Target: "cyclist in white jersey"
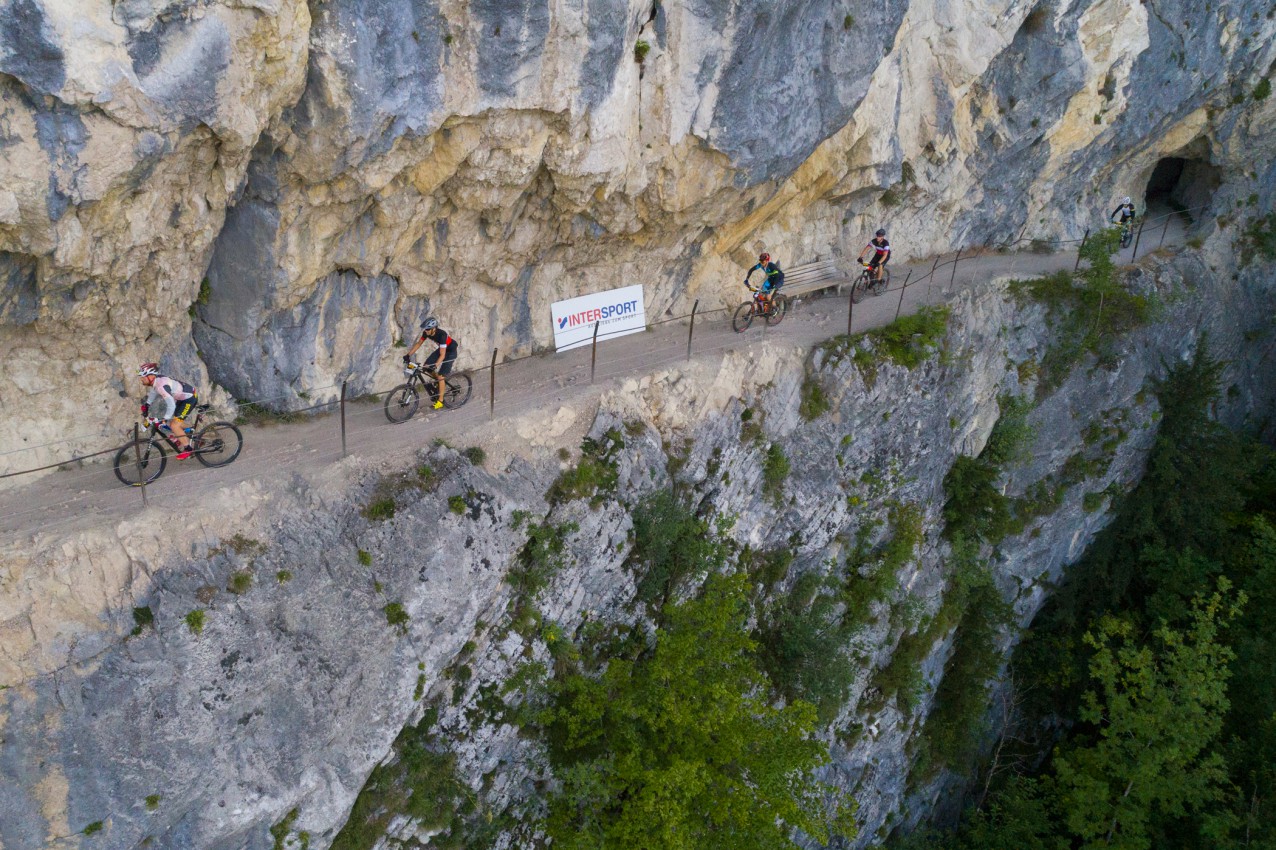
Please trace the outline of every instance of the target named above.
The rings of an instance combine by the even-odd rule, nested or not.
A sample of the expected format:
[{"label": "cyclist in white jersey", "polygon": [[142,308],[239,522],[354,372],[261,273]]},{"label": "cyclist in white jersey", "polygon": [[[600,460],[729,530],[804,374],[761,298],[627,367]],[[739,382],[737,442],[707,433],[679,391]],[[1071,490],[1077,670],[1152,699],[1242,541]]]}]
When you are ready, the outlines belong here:
[{"label": "cyclist in white jersey", "polygon": [[138,376],[149,391],[146,399],[141,406],[142,415],[147,418],[153,406],[160,410],[160,414],[152,418],[161,428],[170,431],[178,451],[177,460],[188,459],[192,453],[189,439],[186,435],[184,420],[197,406],[197,394],[194,386],[159,374],[157,363],[148,362],[139,367]]}]

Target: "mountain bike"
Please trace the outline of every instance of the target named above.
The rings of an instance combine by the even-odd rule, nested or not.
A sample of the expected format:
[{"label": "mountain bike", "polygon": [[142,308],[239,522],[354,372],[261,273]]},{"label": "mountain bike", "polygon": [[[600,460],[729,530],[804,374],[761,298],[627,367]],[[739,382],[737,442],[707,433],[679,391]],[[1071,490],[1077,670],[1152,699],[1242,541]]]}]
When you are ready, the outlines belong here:
[{"label": "mountain bike", "polygon": [[[437,382],[440,375],[421,364],[408,363],[404,369],[407,382],[394,388],[387,396],[384,407],[386,417],[392,424],[405,422],[417,413],[422,395],[431,400],[437,397]],[[456,409],[468,402],[472,393],[472,379],[466,371],[455,371],[444,377],[445,388],[442,400],[444,408]]]},{"label": "mountain bike", "polygon": [[1120,223],[1120,237],[1119,244],[1121,249],[1129,247],[1133,237],[1133,230],[1134,218],[1128,220]]},{"label": "mountain bike", "polygon": [[[168,447],[176,454],[180,452],[170,431],[160,427],[161,419],[147,418],[148,433],[136,442],[131,441],[118,451],[114,460],[114,473],[120,481],[129,486],[139,486],[157,480],[166,468]],[[204,467],[221,467],[233,462],[242,451],[243,439],[240,430],[230,422],[216,421],[201,427],[201,420],[210,405],[203,404],[196,406],[197,414],[191,426],[185,429],[194,456]]]},{"label": "mountain bike", "polygon": [[743,332],[749,328],[756,317],[763,317],[767,325],[776,325],[782,321],[789,308],[789,302],[787,297],[777,293],[767,296],[757,289],[750,287],[753,297],[739,306],[732,317],[732,329],[738,333]]},{"label": "mountain bike", "polygon": [[858,303],[863,300],[866,294],[879,295],[886,291],[889,287],[890,279],[890,272],[888,268],[879,267],[879,273],[874,276],[871,265],[860,261],[863,270],[852,286],[851,295],[853,302]]}]

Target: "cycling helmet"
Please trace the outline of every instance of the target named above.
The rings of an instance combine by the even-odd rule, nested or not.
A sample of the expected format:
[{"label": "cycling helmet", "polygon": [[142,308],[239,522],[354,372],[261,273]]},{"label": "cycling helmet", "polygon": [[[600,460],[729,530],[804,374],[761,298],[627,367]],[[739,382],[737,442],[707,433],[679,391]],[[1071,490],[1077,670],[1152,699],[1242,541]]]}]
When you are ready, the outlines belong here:
[{"label": "cycling helmet", "polygon": [[141,365],[137,373],[139,377],[154,376],[158,376],[159,372],[158,363],[148,362]]},{"label": "cycling helmet", "polygon": [[421,324],[421,329],[425,331],[433,330],[439,326],[439,323],[437,319],[433,317],[427,317]]},{"label": "cycling helmet", "polygon": [[1125,196],[1122,200],[1122,205],[1128,205],[1132,203],[1130,196]]},{"label": "cycling helmet", "polygon": [[771,254],[764,252],[758,256],[759,262],[764,263],[771,261]]},{"label": "cycling helmet", "polygon": [[887,232],[883,229],[877,229],[875,236],[878,237],[885,237]]}]

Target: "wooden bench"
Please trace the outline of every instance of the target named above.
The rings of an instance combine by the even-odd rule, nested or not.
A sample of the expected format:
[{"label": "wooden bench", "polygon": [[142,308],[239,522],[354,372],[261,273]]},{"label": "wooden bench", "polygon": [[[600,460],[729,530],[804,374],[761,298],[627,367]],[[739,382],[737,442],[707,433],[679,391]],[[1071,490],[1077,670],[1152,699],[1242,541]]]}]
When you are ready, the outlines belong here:
[{"label": "wooden bench", "polygon": [[843,285],[851,283],[854,279],[849,276],[833,258],[795,266],[785,271],[785,283],[781,290],[782,294],[791,298],[807,295],[823,289],[835,286],[840,290]]}]

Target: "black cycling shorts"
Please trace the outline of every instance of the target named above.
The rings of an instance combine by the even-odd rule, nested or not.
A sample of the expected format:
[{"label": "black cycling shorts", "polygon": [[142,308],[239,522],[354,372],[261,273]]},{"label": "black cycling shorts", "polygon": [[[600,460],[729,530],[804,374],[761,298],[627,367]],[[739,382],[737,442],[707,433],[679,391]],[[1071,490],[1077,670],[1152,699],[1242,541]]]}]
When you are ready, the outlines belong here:
[{"label": "black cycling shorts", "polygon": [[[447,376],[451,372],[453,364],[457,356],[458,348],[456,345],[450,345],[443,349],[436,349],[434,353],[427,359],[424,365],[428,369],[435,372],[440,375]],[[446,350],[446,353],[442,359],[441,365],[435,365],[439,364],[440,354]]]},{"label": "black cycling shorts", "polygon": [[884,265],[884,259],[879,255],[874,255],[874,257],[870,260],[869,265],[872,268],[877,268]]},{"label": "black cycling shorts", "polygon": [[186,400],[179,400],[175,401],[175,410],[172,418],[185,420],[193,411],[198,403],[196,395]]}]

